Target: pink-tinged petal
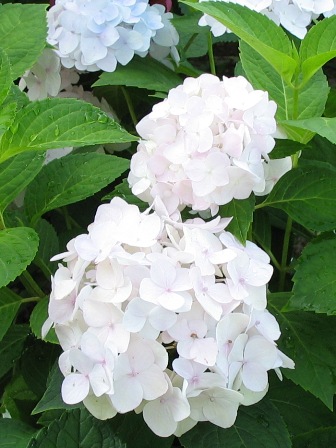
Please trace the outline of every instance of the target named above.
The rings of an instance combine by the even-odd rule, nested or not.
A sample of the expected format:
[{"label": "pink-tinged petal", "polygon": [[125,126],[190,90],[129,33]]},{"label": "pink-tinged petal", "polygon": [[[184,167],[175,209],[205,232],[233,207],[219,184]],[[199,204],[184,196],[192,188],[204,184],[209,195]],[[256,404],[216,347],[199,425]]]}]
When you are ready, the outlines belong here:
[{"label": "pink-tinged petal", "polygon": [[176,311],[183,307],[184,303],[185,303],[185,299],[182,294],[178,294],[173,292],[163,292],[158,298],[158,303],[163,307],[167,309],[167,310]]},{"label": "pink-tinged petal", "polygon": [[75,404],[80,402],[85,399],[89,392],[90,386],[89,380],[87,376],[80,374],[72,373],[66,377],[63,381],[61,390],[62,396],[63,401],[68,404]]},{"label": "pink-tinged petal", "polygon": [[255,362],[263,366],[267,370],[271,369],[273,366],[277,357],[277,350],[275,345],[267,340],[261,336],[254,336],[249,339],[246,345],[244,353],[244,358],[247,363],[251,362]]},{"label": "pink-tinged petal", "polygon": [[156,400],[146,404],[143,410],[143,417],[145,421],[148,426],[154,433],[160,437],[168,437],[176,431],[177,427],[177,423],[172,417],[170,412],[168,408],[163,405],[160,400]]},{"label": "pink-tinged petal", "polygon": [[163,291],[162,287],[155,284],[152,280],[148,278],[144,278],[140,284],[139,293],[140,296],[143,300],[156,304],[158,303],[157,299],[163,292]]},{"label": "pink-tinged petal", "polygon": [[138,380],[141,384],[143,391],[143,398],[147,400],[153,400],[159,397],[165,393],[168,388],[168,384],[164,374],[162,370],[155,364],[150,367],[151,368],[144,371],[140,373],[137,377]]},{"label": "pink-tinged petal", "polygon": [[84,375],[88,375],[91,371],[93,367],[94,363],[93,363],[92,359],[85,354],[80,350],[76,348],[74,348],[69,351],[69,359],[74,368]]},{"label": "pink-tinged petal", "polygon": [[181,268],[177,268],[176,271],[176,277],[173,284],[173,291],[186,291],[191,289],[192,288],[192,284],[189,273],[189,269]]},{"label": "pink-tinged petal", "polygon": [[243,365],[243,369],[242,376],[244,385],[249,389],[256,392],[260,392],[264,390],[267,386],[268,382],[268,377],[267,370],[261,365],[256,362],[249,362]]},{"label": "pink-tinged petal", "polygon": [[152,326],[156,329],[160,331],[164,331],[168,329],[174,325],[175,324],[177,320],[177,316],[175,312],[170,311],[164,308],[158,306],[153,309],[152,310],[149,315],[149,320]]},{"label": "pink-tinged petal", "polygon": [[204,405],[203,410],[204,416],[212,423],[223,428],[228,428],[232,426],[236,420],[238,408],[242,398],[241,394],[235,391],[231,390],[218,388],[214,388],[212,393],[209,391],[209,398],[208,402]]},{"label": "pink-tinged petal", "polygon": [[125,413],[133,410],[141,404],[143,397],[143,390],[141,384],[137,379],[137,377],[130,376],[126,377],[122,377],[114,382],[114,394],[110,395],[111,400],[113,405],[117,411],[121,413]]},{"label": "pink-tinged petal", "polygon": [[92,389],[94,394],[98,397],[99,397],[108,392],[109,393],[113,392],[112,384],[110,384],[110,382],[108,378],[105,370],[102,364],[96,364],[89,375],[89,378]]}]

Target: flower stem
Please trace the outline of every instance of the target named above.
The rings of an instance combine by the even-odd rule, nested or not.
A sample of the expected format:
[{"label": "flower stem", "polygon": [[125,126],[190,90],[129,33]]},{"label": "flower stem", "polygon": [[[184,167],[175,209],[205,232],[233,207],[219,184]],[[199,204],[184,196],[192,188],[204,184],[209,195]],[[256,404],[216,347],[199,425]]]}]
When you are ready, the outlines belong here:
[{"label": "flower stem", "polygon": [[210,31],[208,34],[208,51],[210,67],[210,70],[213,75],[216,75],[216,70],[214,57],[213,48],[212,35]]},{"label": "flower stem", "polygon": [[46,295],[35,281],[28,271],[24,271],[20,276],[20,280],[29,293],[40,298],[44,298]]},{"label": "flower stem", "polygon": [[129,112],[134,126],[135,128],[138,122],[134,109],[132,101],[129,94],[126,89],[122,86],[121,85],[121,89],[126,101]]},{"label": "flower stem", "polygon": [[198,33],[194,33],[190,38],[184,47],[182,51],[184,55],[186,53],[198,35]]}]

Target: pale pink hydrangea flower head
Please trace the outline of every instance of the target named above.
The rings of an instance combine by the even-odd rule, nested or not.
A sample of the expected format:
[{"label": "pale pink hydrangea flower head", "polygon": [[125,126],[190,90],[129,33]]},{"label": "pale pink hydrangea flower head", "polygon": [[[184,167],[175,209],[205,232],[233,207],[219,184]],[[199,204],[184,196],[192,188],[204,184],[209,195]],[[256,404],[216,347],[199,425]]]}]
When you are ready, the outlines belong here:
[{"label": "pale pink hydrangea flower head", "polygon": [[[218,212],[219,206],[228,203],[233,199],[246,199],[253,192],[261,196],[270,190],[271,180],[267,177],[270,170],[267,166],[270,162],[269,155],[275,144],[274,135],[277,129],[275,120],[276,104],[268,98],[268,93],[260,90],[254,90],[249,82],[242,76],[222,79],[209,74],[203,74],[198,79],[186,78],[182,85],[170,90],[167,98],[154,106],[152,112],[138,123],[137,130],[141,138],[137,153],[132,157],[130,174],[128,179],[134,194],[151,204],[156,197],[160,197],[171,216],[178,216],[178,212],[187,206],[196,211],[211,210],[212,215]],[[285,167],[290,170],[290,159]],[[285,171],[282,164],[280,177]]]},{"label": "pale pink hydrangea flower head", "polygon": [[267,392],[269,371],[273,369],[280,375],[280,367],[294,368],[293,362],[277,348],[276,342],[281,333],[275,318],[266,310],[266,285],[273,274],[268,255],[251,242],[244,245],[224,229],[229,220],[219,218],[206,222],[199,218],[185,222],[172,220],[161,201],[155,212],[152,207],[141,213],[137,206],[129,204],[119,198],[114,198],[110,203],[101,205],[87,233],[77,236],[68,243],[66,252],[55,256],[53,260],[63,260],[52,279],[52,291],[49,304],[49,317],[43,327],[44,335],[53,325],[63,350],[59,360],[59,367],[64,376],[61,393],[63,400],[69,404],[82,403],[98,419],[113,418],[117,413],[142,412],[145,421],[154,433],[162,437],[184,434],[199,421],[208,421],[225,428],[234,425],[239,405],[250,405],[260,400]]}]

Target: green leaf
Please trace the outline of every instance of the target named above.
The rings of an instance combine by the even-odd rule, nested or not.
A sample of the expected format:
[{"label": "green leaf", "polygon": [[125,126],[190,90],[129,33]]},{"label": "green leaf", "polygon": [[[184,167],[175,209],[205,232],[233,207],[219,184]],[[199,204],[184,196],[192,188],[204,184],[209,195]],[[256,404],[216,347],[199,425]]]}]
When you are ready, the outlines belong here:
[{"label": "green leaf", "polygon": [[257,207],[269,206],[281,209],[303,226],[309,229],[317,231],[328,231],[336,228],[336,178],[334,170],[324,167],[304,166],[293,169],[285,174],[276,184],[265,201]]},{"label": "green leaf", "polygon": [[0,355],[1,359],[0,368],[0,378],[4,376],[7,372],[13,368],[16,361],[21,357],[25,340],[28,335],[29,331],[28,325],[14,325],[9,329],[0,343]]},{"label": "green leaf", "polygon": [[8,104],[3,104],[0,110],[0,138],[2,137],[5,132],[6,132],[13,122],[14,121],[17,110],[17,104],[15,103],[6,103]]},{"label": "green leaf", "polygon": [[125,66],[118,66],[117,70],[112,73],[104,72],[93,85],[93,87],[110,85],[135,87],[162,92],[167,92],[171,89],[182,83],[182,79],[174,72],[158,61],[152,58],[147,58],[135,57],[132,61]]},{"label": "green leaf", "polygon": [[265,399],[255,405],[246,407],[242,406],[239,408],[237,420],[231,428],[223,429],[209,423],[199,423],[192,429],[181,437],[181,442],[185,448],[220,448],[224,447],[237,448],[290,448],[291,444],[288,432],[284,423],[276,407]]},{"label": "green leaf", "polygon": [[0,40],[2,49],[7,53],[11,64],[12,78],[14,80],[20,76],[29,68],[34,64],[45,47],[47,34],[46,5],[37,5],[7,4],[5,5],[0,5]]},{"label": "green leaf", "polygon": [[180,16],[176,16],[171,20],[179,35],[179,42],[178,47],[182,57],[189,58],[204,56],[208,50],[208,35],[209,31],[208,27],[202,27],[197,24],[202,15],[198,12],[191,13],[191,12],[186,15]]},{"label": "green leaf", "polygon": [[19,227],[6,229],[0,231],[0,287],[6,286],[9,282],[13,281],[16,277],[22,273],[34,258],[38,248],[38,237],[36,233],[33,229],[25,227]]},{"label": "green leaf", "polygon": [[283,127],[290,132],[295,131],[307,130],[316,133],[332,142],[332,143],[336,144],[336,118],[315,117],[313,118],[309,118],[302,120],[293,120],[283,121],[279,123]]},{"label": "green leaf", "polygon": [[291,381],[285,378],[281,382],[275,374],[271,376],[270,387],[267,396],[278,409],[286,424],[291,436],[297,436],[318,428],[324,426],[329,426],[336,425],[336,415],[332,412],[318,399],[311,394],[303,390],[300,386],[296,385]]},{"label": "green leaf", "polygon": [[40,268],[44,273],[47,277],[54,273],[57,268],[57,264],[49,260],[55,255],[60,252],[59,247],[59,243],[57,234],[54,228],[48,221],[42,219],[38,221],[36,228],[39,238],[39,244],[38,251],[34,260],[34,264],[40,267]]},{"label": "green leaf", "polygon": [[109,155],[93,153],[81,154],[69,155],[64,158],[58,159],[53,161],[44,167],[29,186],[26,191],[25,206],[27,216],[34,222],[47,211],[69,204],[76,202],[92,195],[113,181],[123,173],[129,166],[129,161],[120,157]]},{"label": "green leaf", "polygon": [[290,310],[296,310],[313,311],[317,313],[336,314],[336,278],[335,274],[336,266],[335,261],[336,239],[334,234],[328,234],[320,237],[309,243],[304,249],[295,268],[293,295],[290,300],[288,305]]},{"label": "green leaf", "polygon": [[301,43],[300,50],[301,68],[303,75],[303,83],[309,79],[327,62],[336,56],[336,35],[335,31],[336,27],[336,15],[321,21],[311,28]]},{"label": "green leaf", "polygon": [[[48,311],[49,297],[44,297],[46,298],[41,299],[34,308],[30,317],[30,326],[32,331],[37,338],[42,339],[42,332],[41,332],[43,324],[44,324],[48,317]],[[55,344],[59,344],[59,342],[54,329],[52,327],[48,333],[43,339],[48,342]]]},{"label": "green leaf", "polygon": [[260,54],[261,54],[288,83],[290,83],[297,66],[296,60],[291,57],[292,51],[292,46],[291,42],[283,30],[267,17],[250,9],[237,4],[229,4],[221,2],[206,2],[198,3],[182,2],[213,17],[223,24]]},{"label": "green leaf", "polygon": [[[321,69],[316,73],[310,81],[299,89],[296,99],[296,103],[294,108],[294,95],[295,91],[293,86],[282,79],[273,67],[256,51],[244,42],[240,42],[240,51],[243,68],[249,80],[255,88],[268,91],[270,98],[277,103],[277,109],[276,116],[278,120],[288,120],[295,116],[298,119],[310,118],[316,116],[320,117],[323,113],[330,89],[326,77]],[[303,135],[302,140],[303,142],[306,131],[301,131]]]},{"label": "green leaf", "polygon": [[22,298],[7,288],[1,288],[0,291],[0,341],[1,341],[12,323],[22,302]]},{"label": "green leaf", "polygon": [[109,421],[101,421],[96,419],[85,410],[79,410],[77,409],[70,412],[63,413],[60,419],[53,422],[47,428],[43,428],[31,442],[27,448],[55,448],[59,447],[74,448],[126,448],[126,445],[114,434]]},{"label": "green leaf", "polygon": [[284,139],[276,139],[276,144],[275,146],[269,155],[271,159],[277,159],[282,158],[293,155],[300,151],[304,151],[311,148],[311,145],[305,145],[295,141]]},{"label": "green leaf", "polygon": [[7,55],[0,47],[0,105],[3,103],[9,92],[10,88],[12,84],[11,72],[9,60]]},{"label": "green leaf", "polygon": [[229,224],[226,229],[228,231],[232,233],[240,241],[245,244],[247,238],[247,234],[251,224],[253,220],[253,214],[255,202],[255,198],[253,194],[248,198],[243,200],[239,200],[233,199],[230,203],[220,207],[219,214],[223,217],[233,217],[232,221]]},{"label": "green leaf", "polygon": [[78,147],[97,144],[130,142],[138,139],[124,130],[111,118],[98,108],[86,102],[71,98],[48,98],[44,100],[32,102],[18,112],[15,121],[7,132],[3,136],[0,147],[0,159],[4,160],[23,151],[36,150],[45,150],[73,146]]},{"label": "green leaf", "polygon": [[0,444],[0,448],[27,448],[27,445],[32,438],[36,432],[36,429],[20,421],[7,418],[2,418],[4,419],[0,419],[0,431],[1,437]]},{"label": "green leaf", "polygon": [[331,447],[336,446],[336,426],[331,427],[323,427],[306,433],[294,438],[293,441],[295,448],[308,448],[306,447],[312,448]]},{"label": "green leaf", "polygon": [[271,249],[271,225],[269,215],[265,211],[261,209],[256,211],[253,216],[253,236],[256,240],[256,242],[264,248]]},{"label": "green leaf", "polygon": [[273,313],[279,323],[283,335],[278,343],[280,349],[295,362],[295,369],[282,369],[283,374],[305,390],[310,392],[318,398],[331,410],[333,409],[333,397],[336,390],[335,380],[336,376],[336,367],[335,363],[336,351],[336,346],[334,342],[336,337],[336,319],[333,315],[329,317],[307,312],[281,312],[275,301],[269,302],[269,311]]},{"label": "green leaf", "polygon": [[2,213],[4,210],[18,195],[35,177],[42,167],[44,160],[44,153],[27,152],[20,154],[0,164],[0,212]]},{"label": "green leaf", "polygon": [[44,394],[32,412],[33,415],[46,411],[59,409],[63,409],[71,410],[75,408],[82,407],[82,404],[73,405],[71,406],[63,402],[61,395],[61,387],[64,377],[60,371],[57,362],[51,370],[49,376],[46,390]]},{"label": "green leaf", "polygon": [[33,392],[39,400],[46,390],[47,380],[51,369],[55,363],[56,359],[62,352],[61,347],[49,344],[43,341],[34,338],[29,346],[25,348],[25,350],[20,360],[21,370],[24,379],[32,392]]},{"label": "green leaf", "polygon": [[110,424],[114,434],[129,448],[146,448],[150,447],[171,448],[174,437],[172,436],[164,438],[159,437],[151,431],[144,421],[142,414],[137,414],[133,412],[130,412],[126,414],[117,414],[110,422]]},{"label": "green leaf", "polygon": [[328,140],[316,134],[309,144],[309,149],[303,152],[300,158],[300,164],[303,160],[315,164],[317,161],[327,163],[332,167],[336,168],[336,156],[335,145]]},{"label": "green leaf", "polygon": [[29,387],[17,368],[16,368],[10,381],[6,386],[3,394],[2,401],[3,408],[7,410],[13,419],[20,420],[28,424],[34,423],[30,415],[33,408],[36,403],[37,397]]}]

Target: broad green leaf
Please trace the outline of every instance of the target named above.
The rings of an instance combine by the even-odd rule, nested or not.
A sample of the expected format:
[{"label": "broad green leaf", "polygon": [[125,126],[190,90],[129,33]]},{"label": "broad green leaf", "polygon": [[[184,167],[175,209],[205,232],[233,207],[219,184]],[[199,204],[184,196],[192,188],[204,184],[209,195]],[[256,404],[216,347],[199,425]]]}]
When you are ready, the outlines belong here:
[{"label": "broad green leaf", "polygon": [[7,332],[0,343],[0,356],[1,360],[0,367],[0,378],[4,376],[7,372],[13,368],[16,361],[21,357],[25,340],[29,333],[29,329],[28,325],[13,325]]},{"label": "broad green leaf", "polygon": [[305,166],[293,169],[285,174],[276,184],[265,201],[257,207],[268,206],[278,208],[284,211],[296,221],[305,227],[312,230],[319,231],[328,231],[336,228],[336,178],[334,170],[323,167]]},{"label": "broad green leaf", "polygon": [[31,442],[27,448],[52,448],[56,447],[77,448],[127,448],[125,444],[114,434],[109,421],[102,421],[94,418],[88,411],[76,409],[70,412],[63,413],[60,419],[53,422],[47,428],[43,428]]},{"label": "broad green leaf", "polygon": [[64,158],[58,159],[53,161],[44,167],[29,186],[26,191],[25,204],[26,213],[30,219],[34,222],[47,211],[69,204],[76,202],[92,195],[106,186],[120,176],[129,166],[129,161],[120,157],[109,155],[92,153],[90,154],[81,154],[69,155]]},{"label": "broad green leaf", "polygon": [[125,66],[120,66],[112,73],[104,72],[93,85],[93,87],[111,85],[135,87],[162,92],[167,92],[171,89],[182,83],[182,79],[174,72],[158,61],[152,58],[147,58],[135,57],[132,61]]},{"label": "broad green leaf", "polygon": [[71,98],[48,98],[44,100],[32,102],[18,112],[15,120],[10,129],[4,134],[0,146],[0,159],[4,160],[23,151],[36,150],[45,150],[73,146],[78,147],[97,144],[130,142],[138,139],[124,130],[113,120],[101,110],[86,102]]},{"label": "broad green leaf", "polygon": [[335,145],[328,140],[318,135],[314,135],[316,136],[309,142],[309,148],[302,153],[300,159],[300,164],[303,160],[315,164],[317,161],[327,163],[332,167],[336,168],[336,156]]},{"label": "broad green leaf", "polygon": [[204,56],[208,50],[208,43],[207,38],[209,31],[208,27],[202,27],[197,24],[202,15],[198,12],[190,12],[182,16],[176,16],[171,20],[179,35],[179,44],[178,42],[179,53],[186,58],[190,58]]},{"label": "broad green leaf", "polygon": [[333,397],[336,391],[336,367],[335,363],[336,351],[335,339],[336,337],[336,317],[332,316],[325,316],[307,312],[281,312],[275,301],[269,302],[269,311],[274,314],[281,328],[282,335],[278,343],[280,350],[295,361],[295,369],[282,369],[283,374],[296,384],[300,385],[303,389],[311,393],[321,400],[329,409],[333,410]]},{"label": "broad green leaf", "polygon": [[36,429],[20,421],[8,418],[0,419],[0,432],[1,436],[0,443],[0,448],[27,448],[27,445],[37,431]]},{"label": "broad green leaf", "polygon": [[301,68],[303,75],[303,83],[309,79],[327,62],[336,56],[336,15],[321,21],[311,28],[301,43],[300,50]]},{"label": "broad green leaf", "polygon": [[270,387],[267,396],[278,409],[286,424],[291,436],[297,436],[320,427],[336,425],[336,415],[327,408],[320,400],[309,393],[303,390],[300,386],[296,385],[291,381],[285,378],[281,382],[275,374],[270,379]]},{"label": "broad green leaf", "polygon": [[288,306],[290,310],[295,310],[313,311],[317,313],[336,314],[336,278],[335,274],[336,268],[335,258],[336,244],[336,238],[334,234],[328,234],[320,237],[309,243],[304,249],[295,268],[293,295],[290,300]]},{"label": "broad green leaf", "polygon": [[335,87],[331,87],[331,88],[326,105],[325,111],[324,114],[325,117],[335,117],[336,115],[336,89]]},{"label": "broad green leaf", "polygon": [[184,2],[184,3],[213,17],[226,26],[234,33],[264,57],[285,80],[290,83],[297,66],[296,60],[291,56],[293,51],[291,42],[283,30],[267,17],[250,9],[237,4],[218,2],[208,2],[196,3]]},{"label": "broad green leaf", "polygon": [[315,117],[301,120],[293,120],[283,121],[279,123],[282,126],[287,130],[291,132],[296,130],[297,131],[306,130],[311,132],[316,133],[332,142],[332,143],[336,144],[336,118]]},{"label": "broad green leaf", "polygon": [[27,152],[20,154],[0,164],[0,212],[2,213],[4,210],[18,195],[35,177],[42,167],[44,160],[44,153]]},{"label": "broad green leaf", "polygon": [[11,72],[9,60],[7,55],[0,47],[0,105],[3,103],[9,92],[11,85],[12,85]]},{"label": "broad green leaf", "polygon": [[0,5],[0,40],[2,49],[7,53],[11,64],[12,78],[14,80],[20,76],[29,68],[34,64],[45,47],[47,34],[46,5],[37,5],[7,4],[5,5]]},{"label": "broad green leaf", "polygon": [[[320,69],[308,83],[299,90],[295,99],[295,91],[293,86],[285,81],[267,61],[256,51],[244,42],[240,42],[241,61],[246,75],[254,87],[254,88],[268,91],[270,98],[277,103],[277,109],[276,116],[278,120],[286,120],[294,118],[299,119],[309,118],[316,116],[320,117],[323,113],[330,89],[326,77]],[[301,131],[303,135],[302,140],[306,131]]]},{"label": "broad green leaf", "polygon": [[17,104],[15,103],[8,103],[2,105],[0,111],[0,139],[4,134],[12,124],[15,118],[17,110]]},{"label": "broad green leaf", "polygon": [[271,249],[271,225],[268,213],[264,212],[266,211],[262,209],[256,211],[253,216],[253,236],[256,240],[257,244],[262,246],[265,249]]},{"label": "broad green leaf", "polygon": [[272,159],[277,159],[282,158],[293,155],[300,151],[303,151],[308,150],[311,148],[311,144],[305,145],[295,141],[284,139],[276,139],[276,144],[270,154],[269,152],[269,157]]},{"label": "broad green leaf", "polygon": [[332,447],[336,446],[336,426],[331,427],[322,427],[318,429],[311,431],[294,438],[293,441],[293,446],[296,448],[313,448]]},{"label": "broad green leaf", "polygon": [[10,381],[6,386],[2,398],[2,405],[9,413],[13,419],[20,420],[29,424],[33,421],[30,416],[31,411],[36,403],[37,397],[27,384],[24,379],[19,370],[18,363]]},{"label": "broad green leaf", "polygon": [[[48,311],[49,297],[44,297],[46,298],[41,299],[34,308],[30,317],[30,326],[32,331],[37,338],[42,339],[42,327],[48,317]],[[43,339],[48,342],[55,344],[59,344],[59,342],[54,329],[52,327],[48,333]]]},{"label": "broad green leaf", "polygon": [[36,233],[33,229],[25,227],[19,227],[6,229],[0,231],[0,287],[6,286],[9,282],[13,281],[16,277],[22,273],[34,258],[38,248],[38,237]]},{"label": "broad green leaf", "polygon": [[73,405],[71,406],[63,402],[61,395],[61,387],[64,377],[60,371],[57,362],[51,370],[48,379],[47,388],[44,394],[32,412],[33,415],[46,411],[58,409],[71,410],[75,408],[82,407],[82,404]]},{"label": "broad green leaf", "polygon": [[171,448],[174,437],[172,436],[164,438],[159,437],[152,432],[144,421],[142,414],[137,414],[133,412],[131,412],[124,414],[117,414],[110,422],[110,424],[114,434],[124,443],[127,448],[146,448],[150,447]]},{"label": "broad green leaf", "polygon": [[36,340],[32,338],[31,344],[27,347],[21,357],[20,362],[21,371],[24,379],[32,392],[33,392],[39,400],[45,392],[49,373],[55,363],[56,360],[62,352],[61,346],[52,345],[40,340]]},{"label": "broad green leaf", "polygon": [[59,248],[59,244],[58,237],[56,231],[52,225],[47,221],[41,218],[38,223],[35,229],[38,234],[39,238],[39,244],[38,251],[34,260],[34,264],[40,267],[40,268],[44,273],[47,277],[54,273],[57,268],[57,263],[49,262],[52,257],[60,252]]},{"label": "broad green leaf", "polygon": [[247,234],[251,224],[253,220],[253,214],[255,202],[255,198],[253,194],[250,197],[244,200],[239,200],[233,199],[230,203],[220,207],[219,214],[223,217],[232,217],[231,221],[227,227],[226,230],[230,232],[241,242],[245,244],[247,238]]},{"label": "broad green leaf", "polygon": [[0,341],[1,341],[12,323],[22,302],[22,298],[9,289],[4,287],[0,289]]},{"label": "broad green leaf", "polygon": [[17,105],[17,109],[20,109],[30,103],[28,96],[23,92],[20,89],[17,85],[13,84],[12,84],[8,95],[5,100],[4,104],[16,103]]},{"label": "broad green leaf", "polygon": [[237,419],[232,428],[224,429],[209,423],[199,423],[192,429],[181,437],[181,442],[185,448],[220,448],[224,447],[237,448],[291,448],[291,443],[287,429],[276,407],[267,400],[265,399],[260,402],[252,406],[240,406]]}]

